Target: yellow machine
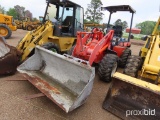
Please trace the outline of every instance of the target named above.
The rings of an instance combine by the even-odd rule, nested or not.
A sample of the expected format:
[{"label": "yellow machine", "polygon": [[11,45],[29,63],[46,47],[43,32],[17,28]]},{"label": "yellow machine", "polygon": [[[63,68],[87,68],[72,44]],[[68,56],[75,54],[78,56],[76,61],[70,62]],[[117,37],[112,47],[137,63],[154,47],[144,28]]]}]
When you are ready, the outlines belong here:
[{"label": "yellow machine", "polygon": [[17,27],[17,29],[22,29],[22,21],[20,20],[14,20]]},{"label": "yellow machine", "polygon": [[[74,43],[76,39],[76,35],[77,31],[81,30],[81,24],[83,24],[83,8],[80,6],[68,0],[62,0],[64,1],[56,0],[47,0],[47,6],[43,21],[43,24],[36,29],[27,33],[27,35],[18,43],[17,49],[21,51],[22,55],[22,61],[25,61],[16,69],[21,73],[23,73],[23,76],[38,89],[51,100],[67,113],[75,109],[80,106],[84,103],[91,92],[94,80],[95,75],[95,71],[94,67],[91,67],[88,62],[65,54],[61,55],[56,53],[68,51]],[[28,56],[29,58],[25,60]]]},{"label": "yellow machine", "polygon": [[66,4],[63,3],[65,2],[61,2],[58,0],[52,1],[54,0],[48,0],[45,14],[43,18],[43,24],[36,29],[27,33],[25,37],[21,40],[17,46],[17,49],[21,51],[22,53],[22,61],[24,60],[32,54],[34,53],[34,49],[36,45],[38,45],[42,46],[47,49],[49,49],[55,51],[59,53],[68,51],[76,41],[76,35],[77,31],[82,31],[83,29],[83,8],[77,4],[74,3],[70,1],[66,1]]},{"label": "yellow machine", "polygon": [[160,16],[151,36],[147,38],[146,44],[144,46],[141,50],[140,52],[140,56],[131,56],[128,58],[126,66],[124,70],[123,74],[116,72],[113,77],[113,82],[108,92],[105,100],[103,104],[103,108],[106,109],[114,114],[115,114],[123,119],[130,119],[149,120],[153,119],[155,120],[160,118]]},{"label": "yellow machine", "polygon": [[92,23],[84,23],[84,30],[86,31],[90,31],[89,28],[92,27],[102,27],[103,32],[105,28],[105,24]]},{"label": "yellow machine", "polygon": [[22,17],[21,19],[23,20],[15,20],[15,23],[18,29],[21,29],[31,31],[35,29],[40,25],[41,25],[41,22],[39,20],[35,21],[31,21],[29,17]]},{"label": "yellow machine", "polygon": [[5,14],[0,14],[0,35],[6,38],[6,39],[10,37],[12,33],[12,31],[16,31],[17,29],[16,24],[15,26],[14,20],[12,16],[4,15]]}]

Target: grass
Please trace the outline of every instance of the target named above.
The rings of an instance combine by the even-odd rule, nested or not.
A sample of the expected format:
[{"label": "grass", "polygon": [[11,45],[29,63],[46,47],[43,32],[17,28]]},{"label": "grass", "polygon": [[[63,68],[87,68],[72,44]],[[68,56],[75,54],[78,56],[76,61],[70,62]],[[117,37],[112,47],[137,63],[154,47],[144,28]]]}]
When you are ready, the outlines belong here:
[{"label": "grass", "polygon": [[[141,37],[145,36],[142,34],[133,34],[132,32],[132,34],[134,37],[134,39],[139,40],[141,40]],[[123,36],[124,38],[128,38],[129,33],[123,32]]]}]

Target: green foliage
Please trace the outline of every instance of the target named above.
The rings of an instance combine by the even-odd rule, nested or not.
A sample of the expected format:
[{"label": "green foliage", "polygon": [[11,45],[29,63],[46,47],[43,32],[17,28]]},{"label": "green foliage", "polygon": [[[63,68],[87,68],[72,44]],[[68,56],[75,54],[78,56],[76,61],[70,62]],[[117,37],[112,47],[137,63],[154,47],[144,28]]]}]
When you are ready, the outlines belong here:
[{"label": "green foliage", "polygon": [[90,22],[95,23],[99,23],[103,18],[102,17],[103,13],[101,11],[101,6],[103,5],[101,1],[102,0],[91,0],[91,2],[92,3],[88,4],[88,7],[85,13],[86,20],[88,20]]},{"label": "green foliage", "polygon": [[5,8],[0,5],[0,13],[4,14],[5,12]]},{"label": "green foliage", "polygon": [[128,27],[128,23],[125,21],[121,21],[121,19],[117,19],[114,24],[115,26],[118,25],[122,26],[122,28],[123,30],[127,28]]},{"label": "green foliage", "polygon": [[37,21],[39,20],[35,17],[31,20],[33,21]]},{"label": "green foliage", "polygon": [[142,29],[141,30],[141,34],[149,35],[153,33],[152,32],[155,26],[156,22],[154,21],[144,21],[144,22],[136,24],[136,28]]},{"label": "green foliage", "polygon": [[7,10],[7,15],[13,16],[14,19],[17,19],[17,14],[18,14],[15,9],[16,8],[9,8],[8,12]]}]

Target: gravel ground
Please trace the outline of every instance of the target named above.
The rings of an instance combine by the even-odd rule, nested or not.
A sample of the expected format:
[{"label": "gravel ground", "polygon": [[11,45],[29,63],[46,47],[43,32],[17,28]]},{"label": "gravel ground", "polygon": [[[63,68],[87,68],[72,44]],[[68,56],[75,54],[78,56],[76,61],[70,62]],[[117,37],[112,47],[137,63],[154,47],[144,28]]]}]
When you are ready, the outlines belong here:
[{"label": "gravel ground", "polygon": [[[29,95],[40,93],[36,88],[23,78],[21,74],[17,72],[15,75],[11,76],[4,76],[0,77],[1,82],[0,83],[0,120],[53,120],[104,120],[108,120],[110,119],[115,120],[119,120],[119,118],[108,112],[102,108],[102,104],[106,95],[107,92],[110,85],[110,83],[105,83],[101,81],[97,75],[96,75],[94,84],[93,89],[90,95],[85,104],[80,107],[77,109],[67,114],[63,111],[49,99],[47,97],[43,97],[27,100],[25,100],[25,97]],[[7,40],[7,43],[13,46],[16,46],[19,40],[24,37],[24,35],[28,32],[23,30],[18,30],[14,32],[13,32],[11,38]],[[132,54],[136,55],[138,54],[141,47],[140,45],[133,45],[131,46],[132,52]],[[131,40],[131,42],[140,42],[144,43],[144,41]],[[20,81],[6,81],[8,80],[22,80]],[[118,69],[119,72],[122,72],[122,69]]]}]

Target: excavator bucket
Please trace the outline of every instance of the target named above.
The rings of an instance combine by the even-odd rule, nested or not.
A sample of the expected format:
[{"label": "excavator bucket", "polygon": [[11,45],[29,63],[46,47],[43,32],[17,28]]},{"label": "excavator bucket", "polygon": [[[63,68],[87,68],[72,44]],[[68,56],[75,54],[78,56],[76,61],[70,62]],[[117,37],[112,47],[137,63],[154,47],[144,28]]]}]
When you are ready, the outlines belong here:
[{"label": "excavator bucket", "polygon": [[45,49],[39,46],[36,46],[35,53],[34,55],[29,58],[23,63],[18,67],[18,71],[22,73],[23,73],[24,77],[43,93],[67,113],[73,110],[83,104],[91,92],[95,75],[95,71],[93,67],[90,66],[88,62],[85,61],[65,54],[61,55]]},{"label": "excavator bucket", "polygon": [[103,108],[118,116],[123,119],[128,120],[133,120],[131,119],[138,120],[158,120],[160,117],[160,86],[138,79],[122,74],[117,72],[117,73],[114,74],[113,78],[113,82],[109,89],[109,90],[103,104]]}]

